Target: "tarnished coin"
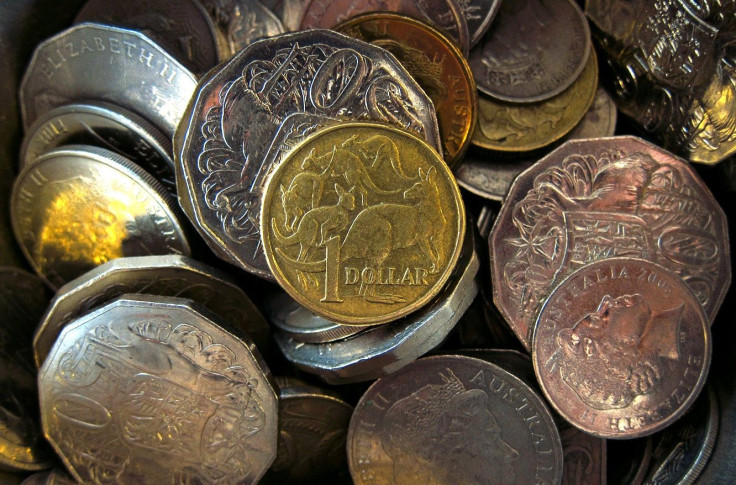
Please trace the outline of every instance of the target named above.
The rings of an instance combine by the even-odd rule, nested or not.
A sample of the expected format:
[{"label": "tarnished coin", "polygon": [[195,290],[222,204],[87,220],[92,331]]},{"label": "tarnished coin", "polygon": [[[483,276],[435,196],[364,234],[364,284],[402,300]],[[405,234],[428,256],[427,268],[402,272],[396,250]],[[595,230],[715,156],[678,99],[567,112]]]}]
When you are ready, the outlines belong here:
[{"label": "tarnished coin", "polygon": [[54,468],[49,471],[39,472],[27,477],[20,485],[76,485],[76,482],[68,476],[66,472],[59,468]]},{"label": "tarnished coin", "polygon": [[[569,425],[565,424],[558,427],[560,434],[564,458],[562,485],[607,485],[607,440],[587,434]],[[619,466],[613,462],[612,466]]]},{"label": "tarnished coin", "polygon": [[[259,219],[262,194],[270,175],[288,150],[318,129],[345,120],[370,120],[390,123],[423,137],[434,147],[441,151],[436,118],[431,101],[396,59],[385,50],[331,31],[309,31],[285,35],[256,42],[203,79],[174,140],[177,163],[177,185],[182,206],[208,244],[218,256],[262,277],[272,278],[262,250]],[[325,189],[317,180],[304,177],[303,185],[284,188],[297,209],[302,208]],[[382,140],[376,139],[364,149],[376,154],[377,160],[386,158]],[[363,177],[346,166],[346,177]]]},{"label": "tarnished coin", "polygon": [[144,294],[188,298],[221,317],[230,328],[245,332],[261,350],[265,348],[269,334],[269,327],[261,314],[248,297],[229,276],[207,265],[180,255],[162,255],[118,258],[95,268],[61,287],[41,319],[33,339],[34,360],[38,368],[42,365],[62,329],[70,322],[123,294]]},{"label": "tarnished coin", "polygon": [[542,307],[534,332],[532,354],[536,375],[548,400],[567,421],[585,432],[604,438],[632,438],[652,434],[677,420],[691,405],[704,385],[710,362],[712,346],[707,318],[700,303],[679,276],[657,264],[641,259],[627,257],[608,259],[591,263],[576,271],[556,287]]},{"label": "tarnished coin", "polygon": [[262,0],[261,3],[277,15],[280,19],[286,31],[292,32],[300,30],[299,24],[302,12],[306,4],[310,0]]},{"label": "tarnished coin", "polygon": [[585,67],[591,48],[590,32],[584,14],[573,0],[514,0],[503,1],[491,28],[470,54],[469,60],[479,89],[484,93],[497,99],[514,102],[532,102],[544,100],[562,92],[576,80]]},{"label": "tarnished coin", "polygon": [[44,154],[32,165],[24,169],[15,182],[11,199],[11,213],[14,232],[26,257],[36,272],[53,288],[57,288],[87,271],[109,260],[125,256],[160,254],[189,254],[190,249],[173,200],[164,187],[149,175],[127,159],[105,149],[79,145],[70,145]]},{"label": "tarnished coin", "polygon": [[467,22],[470,38],[470,46],[471,48],[481,40],[490,27],[492,22],[496,15],[501,4],[501,0],[458,0],[457,2]]},{"label": "tarnished coin", "polygon": [[583,118],[590,108],[595,97],[598,83],[598,68],[596,56],[592,52],[588,59],[585,68],[575,82],[562,92],[546,100],[534,103],[512,103],[481,96],[478,102],[478,122],[472,135],[472,143],[482,148],[507,152],[531,151],[551,144],[569,133]]},{"label": "tarnished coin", "polygon": [[389,376],[380,379],[369,388],[360,400],[351,421],[347,440],[348,460],[352,477],[356,484],[387,483],[398,485],[424,483],[440,484],[501,483],[559,483],[562,477],[563,455],[559,435],[549,411],[541,398],[519,379],[498,367],[485,361],[463,356],[435,356],[418,360]]},{"label": "tarnished coin", "polygon": [[277,441],[277,397],[269,381],[269,371],[258,355],[252,353],[247,344],[222,329],[213,315],[185,299],[148,296],[124,297],[80,318],[64,328],[39,374],[41,416],[45,434],[75,479],[85,483],[239,483],[256,483],[275,458]]},{"label": "tarnished coin", "polygon": [[693,291],[712,322],[729,286],[731,276],[727,224],[724,213],[706,186],[689,164],[658,147],[635,137],[614,137],[567,142],[518,177],[513,184],[490,236],[494,301],[524,345],[529,348],[532,330],[542,303],[561,280],[586,264],[611,257],[637,257],[654,261],[679,275]]},{"label": "tarnished coin", "polygon": [[416,19],[434,26],[442,31],[452,39],[466,57],[468,53],[470,40],[467,22],[462,10],[454,0],[394,0],[377,4],[369,0],[310,0],[304,9],[301,19],[301,29],[320,28],[333,28],[339,24],[359,15],[374,12],[387,13],[391,12]]},{"label": "tarnished coin", "polygon": [[198,0],[179,0],[172,2],[165,0],[129,0],[112,2],[108,0],[88,0],[84,7],[80,10],[75,19],[75,23],[92,22],[127,28],[144,33],[191,70],[198,73],[205,72],[227,57],[229,53],[218,42],[214,23]]},{"label": "tarnished coin", "polygon": [[[53,108],[82,100],[99,100],[111,102],[128,109],[147,119],[169,136],[173,134],[195,89],[196,79],[192,73],[145,35],[128,29],[92,24],[81,24],[73,27],[41,43],[34,52],[22,81],[20,91],[21,112],[26,131],[36,119]],[[123,5],[129,2],[116,2]]]},{"label": "tarnished coin", "polygon": [[476,155],[468,155],[454,171],[459,186],[478,196],[494,201],[503,202],[515,178],[521,173],[533,165],[534,161],[528,160],[489,160],[481,159]]},{"label": "tarnished coin", "polygon": [[424,23],[406,16],[389,13],[378,13],[361,16],[348,20],[334,28],[338,31],[388,50],[402,63],[431,99],[436,110],[444,158],[451,167],[457,165],[464,156],[476,127],[478,104],[477,90],[470,67],[462,54],[443,34]]},{"label": "tarnished coin", "polygon": [[20,165],[21,169],[33,163],[40,155],[60,146],[72,144],[82,144],[96,146],[114,151],[136,163],[151,174],[169,190],[175,193],[174,166],[171,139],[141,117],[123,108],[109,103],[90,101],[90,102],[70,104],[53,109],[41,117],[28,129],[21,148]]},{"label": "tarnished coin", "polygon": [[265,484],[339,483],[350,480],[345,451],[346,438],[353,407],[333,393],[314,386],[287,386],[279,389],[279,440],[277,457],[261,483]]},{"label": "tarnished coin", "polygon": [[[404,131],[390,126],[366,123],[345,123],[320,131],[292,150],[268,181],[264,195],[261,218],[261,234],[268,264],[277,280],[294,299],[316,314],[342,324],[373,325],[395,320],[420,308],[439,292],[453,271],[461,251],[465,229],[465,211],[458,187],[447,166],[429,145]],[[311,186],[324,188],[307,202],[290,194],[294,187],[302,186],[304,179]]]},{"label": "tarnished coin", "polygon": [[596,91],[592,106],[588,110],[583,119],[570,132],[567,136],[567,139],[578,139],[593,138],[613,136],[615,132],[617,119],[617,111],[616,106],[613,100],[604,89],[599,87]]},{"label": "tarnished coin", "polygon": [[[274,36],[284,33],[284,28],[281,22],[274,12],[265,7],[257,0],[199,0],[212,17],[215,23],[223,34],[228,44],[229,51],[232,55],[247,47],[253,42],[261,38]],[[228,59],[229,55],[221,60]]]}]

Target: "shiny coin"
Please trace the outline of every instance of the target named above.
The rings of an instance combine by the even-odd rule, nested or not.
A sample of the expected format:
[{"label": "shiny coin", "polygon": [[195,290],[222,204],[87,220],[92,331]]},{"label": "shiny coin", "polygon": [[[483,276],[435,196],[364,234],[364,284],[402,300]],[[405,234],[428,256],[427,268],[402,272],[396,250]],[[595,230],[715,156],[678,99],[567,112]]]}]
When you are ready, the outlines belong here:
[{"label": "shiny coin", "polygon": [[282,23],[276,15],[257,0],[199,0],[211,16],[217,26],[225,37],[231,54],[235,54],[247,47],[254,41],[261,38],[274,36],[284,33],[284,28]]},{"label": "shiny coin", "polygon": [[53,108],[82,100],[102,100],[124,107],[147,119],[169,136],[174,132],[193,93],[196,83],[195,76],[148,37],[132,30],[92,24],[83,24],[71,28],[41,43],[35,50],[23,79],[20,90],[21,112],[26,130],[39,117]]},{"label": "shiny coin", "polygon": [[532,102],[544,100],[562,92],[576,80],[585,67],[591,48],[590,34],[587,22],[581,10],[573,0],[515,0],[501,2],[501,6],[492,27],[471,53],[469,59],[478,87],[483,93],[498,99],[513,102]]},{"label": "shiny coin", "polygon": [[460,51],[440,32],[421,22],[405,16],[386,13],[364,15],[350,20],[334,28],[341,32],[385,49],[393,53],[430,97],[436,110],[444,156],[448,164],[453,167],[459,163],[470,143],[470,139],[476,127],[478,104],[477,89],[469,66]]},{"label": "shiny coin", "polygon": [[318,28],[333,28],[339,24],[361,14],[379,11],[384,13],[392,12],[413,18],[432,25],[441,30],[452,39],[465,56],[469,49],[469,35],[467,22],[458,4],[452,0],[393,0],[389,2],[384,2],[378,6],[373,1],[337,0],[310,0],[302,13],[301,24],[301,29]]},{"label": "shiny coin", "polygon": [[14,231],[26,257],[35,270],[50,286],[57,288],[87,271],[109,260],[125,256],[160,254],[188,254],[190,249],[174,203],[163,186],[130,161],[110,151],[94,147],[72,145],[51,151],[37,159],[35,163],[23,170],[16,181],[11,199],[11,213]]},{"label": "shiny coin", "polygon": [[[458,188],[450,171],[434,150],[422,140],[391,126],[363,123],[345,123],[321,131],[291,151],[274,172],[266,186],[261,217],[261,230],[267,261],[276,279],[294,299],[316,314],[342,324],[369,325],[389,322],[417,310],[438,293],[453,271],[461,250],[465,228],[465,212]],[[320,186],[324,189],[305,206],[289,192],[306,180],[313,186]]]},{"label": "shiny coin", "polygon": [[[395,58],[382,49],[337,33],[328,31],[307,31],[258,41],[203,79],[174,140],[177,163],[177,184],[182,205],[200,233],[218,256],[262,277],[272,279],[262,248],[259,220],[263,190],[268,179],[287,151],[318,129],[345,120],[371,120],[389,123],[416,133],[440,151],[439,132],[431,101]],[[294,201],[296,211],[302,210],[328,188],[305,175],[299,186],[285,187]],[[384,159],[381,138],[367,148]],[[347,177],[363,177],[350,170]]]},{"label": "shiny coin", "polygon": [[591,106],[595,97],[598,80],[598,69],[596,55],[590,54],[584,70],[574,83],[564,91],[549,99],[535,103],[512,103],[481,96],[478,103],[478,122],[472,137],[472,143],[482,148],[509,152],[530,151],[546,146],[568,134],[583,118]]},{"label": "shiny coin", "polygon": [[61,287],[38,324],[33,341],[34,358],[37,366],[41,366],[62,329],[69,323],[96,308],[123,294],[132,294],[136,293],[187,298],[201,305],[221,317],[229,327],[246,333],[260,349],[266,348],[269,332],[269,328],[263,317],[247,296],[229,276],[207,265],[180,255],[162,255],[118,258],[97,267]]},{"label": "shiny coin", "polygon": [[442,484],[475,483],[559,483],[562,476],[563,455],[559,435],[549,411],[540,397],[519,379],[498,367],[483,360],[460,356],[439,356],[420,359],[391,375],[380,379],[369,388],[358,403],[349,428],[347,450],[351,474],[355,484],[388,483],[399,485],[423,483]]},{"label": "shiny coin", "polygon": [[42,423],[47,437],[75,479],[86,484],[112,480],[119,483],[139,483],[144,476],[146,483],[256,483],[275,458],[277,439],[277,397],[269,382],[269,371],[257,354],[253,354],[246,343],[223,330],[213,320],[214,316],[184,299],[147,296],[141,298],[125,297],[82,317],[65,327],[40,371],[39,384]]},{"label": "shiny coin", "polygon": [[604,438],[632,438],[651,434],[675,421],[690,407],[704,384],[710,363],[711,345],[708,321],[700,303],[679,276],[652,262],[634,258],[612,258],[589,264],[569,276],[552,292],[542,308],[534,331],[532,354],[536,375],[548,400],[567,421],[585,432]]},{"label": "shiny coin", "polygon": [[123,108],[109,103],[99,102],[87,102],[67,105],[51,110],[36,121],[27,132],[22,145],[20,157],[20,168],[26,167],[42,154],[60,146],[72,144],[83,144],[96,146],[119,153],[139,165],[151,174],[169,190],[175,193],[174,167],[171,140],[143,118]]},{"label": "shiny coin", "polygon": [[532,330],[542,303],[563,278],[589,263],[611,257],[637,257],[654,261],[679,275],[693,291],[712,321],[728,289],[731,277],[727,225],[724,213],[706,186],[689,164],[656,146],[635,137],[613,137],[567,142],[518,177],[512,186],[491,233],[492,273],[495,302],[522,343],[529,349]]},{"label": "shiny coin", "polygon": [[107,0],[88,0],[75,19],[75,23],[92,22],[123,27],[144,33],[183,64],[195,72],[205,72],[227,56],[228,51],[224,51],[218,43],[214,24],[201,4],[196,0],[179,0],[175,2],[164,0],[130,0],[111,2]]},{"label": "shiny coin", "polygon": [[483,37],[490,27],[492,22],[496,15],[501,4],[501,0],[457,0],[467,23],[470,37],[470,46],[472,47],[478,43]]}]

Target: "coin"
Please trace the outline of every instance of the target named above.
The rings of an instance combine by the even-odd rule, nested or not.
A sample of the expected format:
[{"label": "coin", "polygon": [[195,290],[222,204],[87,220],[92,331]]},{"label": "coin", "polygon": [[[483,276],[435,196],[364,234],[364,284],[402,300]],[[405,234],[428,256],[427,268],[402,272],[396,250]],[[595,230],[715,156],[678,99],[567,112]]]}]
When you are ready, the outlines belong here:
[{"label": "coin", "polygon": [[715,317],[730,283],[730,261],[726,219],[722,210],[706,186],[689,164],[656,146],[635,137],[614,137],[590,140],[568,141],[518,177],[512,186],[491,233],[492,275],[495,302],[523,344],[530,349],[532,329],[542,303],[563,278],[590,262],[617,256],[639,257],[657,262],[678,274],[694,292],[711,320]]},{"label": "coin", "polygon": [[468,55],[469,45],[469,35],[467,22],[460,7],[453,0],[393,0],[389,2],[384,2],[377,7],[372,1],[338,0],[310,0],[302,12],[301,23],[301,29],[318,28],[332,28],[361,14],[379,11],[385,13],[392,12],[420,20],[441,30],[458,46],[464,55]]},{"label": "coin", "polygon": [[559,435],[548,409],[540,397],[519,379],[494,365],[482,360],[461,356],[435,356],[417,360],[395,373],[376,381],[361,398],[351,420],[347,439],[348,460],[352,477],[357,485],[368,483],[414,484],[419,483],[447,484],[468,483],[559,483],[562,476],[562,449]]},{"label": "coin", "polygon": [[246,333],[261,350],[266,348],[270,332],[266,321],[248,297],[228,275],[202,263],[181,255],[161,255],[118,258],[95,268],[61,287],[40,319],[33,340],[34,359],[37,367],[41,366],[62,329],[77,318],[123,294],[136,294],[170,296],[188,298],[218,315],[230,328]]},{"label": "coin", "polygon": [[710,363],[711,343],[708,321],[700,303],[679,276],[656,264],[642,259],[623,257],[593,262],[579,269],[559,284],[544,303],[535,327],[532,346],[532,355],[536,374],[545,395],[554,408],[569,422],[585,432],[604,438],[624,439],[649,435],[667,426],[680,417],[692,404],[704,384]]},{"label": "coin", "polygon": [[458,185],[464,189],[478,196],[494,201],[503,202],[515,178],[521,173],[532,166],[534,162],[530,160],[511,161],[495,160],[482,160],[476,155],[468,155],[454,171]]},{"label": "coin", "polygon": [[104,0],[88,0],[75,19],[75,23],[92,22],[126,28],[144,33],[183,64],[195,72],[205,72],[227,56],[217,41],[214,23],[200,3],[196,0],[185,0],[172,3],[166,0],[130,0],[115,2]]},{"label": "coin", "polygon": [[[259,220],[263,190],[271,173],[289,149],[319,128],[345,120],[372,120],[390,123],[422,136],[434,147],[441,151],[436,119],[431,101],[395,58],[382,49],[331,31],[308,31],[257,41],[226,64],[203,78],[174,140],[179,196],[187,214],[210,247],[220,257],[264,278],[273,279],[263,254]],[[377,145],[372,148],[378,153],[382,149]]]},{"label": "coin", "polygon": [[24,169],[16,180],[11,198],[11,213],[14,232],[26,257],[35,270],[51,287],[56,288],[96,266],[112,259],[124,256],[159,254],[189,254],[190,248],[173,201],[165,188],[145,172],[128,160],[108,150],[80,145],[70,145],[44,154],[32,165]]},{"label": "coin", "polygon": [[54,468],[48,471],[39,472],[27,477],[20,485],[74,485],[77,483],[69,477],[61,468]]},{"label": "coin", "polygon": [[591,50],[590,32],[584,14],[573,0],[516,0],[502,2],[492,27],[470,54],[469,61],[479,89],[484,93],[500,100],[515,102],[532,102],[544,100],[562,92],[576,80],[585,67]]},{"label": "coin", "polygon": [[151,122],[170,137],[173,133],[196,86],[196,80],[193,74],[145,35],[128,29],[91,24],[84,24],[72,27],[41,43],[34,51],[20,87],[21,114],[26,131],[37,118],[53,108],[81,100],[96,100],[107,101],[133,111]]},{"label": "coin", "polygon": [[481,96],[478,102],[478,122],[472,135],[472,143],[482,148],[501,151],[530,151],[546,146],[568,134],[583,118],[591,106],[595,97],[598,80],[597,60],[595,54],[591,53],[583,71],[573,84],[562,92],[548,99],[535,103],[512,103]]},{"label": "coin", "polygon": [[261,3],[275,13],[281,20],[286,31],[292,32],[300,30],[299,25],[300,18],[304,7],[308,0],[264,0],[259,3]]},{"label": "coin", "polygon": [[405,16],[387,13],[361,15],[336,26],[335,30],[383,48],[394,54],[429,96],[436,110],[445,161],[452,167],[456,166],[462,159],[470,143],[470,139],[476,126],[478,103],[477,89],[470,68],[461,52],[439,32],[424,23]]},{"label": "coin", "polygon": [[171,192],[175,193],[174,167],[171,140],[152,125],[138,115],[118,106],[109,103],[90,101],[90,102],[70,104],[53,109],[42,116],[30,127],[24,139],[20,154],[20,169],[26,167],[42,154],[60,146],[72,144],[86,144],[108,149],[128,158],[149,172]]},{"label": "coin", "polygon": [[214,316],[186,299],[147,296],[124,297],[80,318],[65,327],[40,371],[39,382],[42,421],[45,434],[74,478],[85,483],[114,481],[122,483],[158,483],[256,483],[275,458],[277,439],[277,397],[271,385],[268,368],[246,343],[220,328]]},{"label": "coin", "polygon": [[[278,17],[271,11],[265,7],[257,0],[199,0],[223,33],[228,45],[230,53],[234,54],[247,47],[254,41],[264,37],[271,37],[284,33],[284,27]],[[229,55],[221,60],[229,59]]]},{"label": "coin", "polygon": [[[461,250],[465,228],[465,211],[454,177],[435,151],[423,141],[401,130],[385,125],[362,123],[344,123],[320,131],[292,150],[274,172],[265,188],[261,218],[261,231],[267,262],[278,282],[294,299],[314,313],[341,324],[372,325],[389,322],[417,310],[438,293],[453,271]],[[324,189],[306,205],[288,194],[305,179]]]},{"label": "coin", "polygon": [[[570,132],[567,136],[567,139],[578,139],[604,137],[613,136],[615,131],[617,119],[617,111],[616,106],[613,100],[604,89],[599,87],[596,91],[592,106],[588,110],[583,119]],[[594,50],[591,57],[595,56]]]},{"label": "coin", "polygon": [[490,27],[492,22],[496,15],[501,4],[501,0],[458,0],[458,3],[467,22],[470,35],[470,46],[471,48],[481,40]]},{"label": "coin", "polygon": [[595,437],[583,432],[569,425],[565,425],[559,428],[564,458],[562,485],[605,485],[607,478],[607,440]]}]

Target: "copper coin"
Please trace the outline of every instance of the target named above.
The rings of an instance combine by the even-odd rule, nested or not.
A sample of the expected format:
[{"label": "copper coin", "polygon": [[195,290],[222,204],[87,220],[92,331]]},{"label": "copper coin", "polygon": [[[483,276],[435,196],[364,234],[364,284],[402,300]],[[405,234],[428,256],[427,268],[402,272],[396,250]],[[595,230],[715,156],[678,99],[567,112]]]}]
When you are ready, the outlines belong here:
[{"label": "copper coin", "polygon": [[495,302],[522,343],[529,348],[533,326],[542,303],[562,279],[588,263],[612,257],[638,257],[656,262],[678,274],[693,291],[705,309],[710,321],[715,317],[730,283],[731,275],[727,225],[724,213],[702,180],[687,162],[654,145],[635,137],[611,137],[567,142],[520,175],[513,184],[491,233],[492,273]]},{"label": "copper coin", "polygon": [[634,438],[651,434],[675,421],[688,409],[704,385],[711,358],[711,342],[708,321],[700,303],[679,276],[657,264],[638,258],[612,258],[589,264],[565,279],[550,295],[540,313],[534,332],[532,354],[536,375],[548,400],[566,420],[583,431],[604,438]]},{"label": "copper coin", "polygon": [[347,442],[348,460],[355,484],[380,483],[399,485],[425,483],[435,484],[559,483],[562,475],[562,449],[557,428],[543,400],[522,381],[499,367],[482,360],[463,356],[435,356],[421,359],[374,383],[361,398],[351,419]]},{"label": "copper coin", "polygon": [[339,24],[359,15],[372,12],[393,13],[405,15],[432,25],[446,33],[460,48],[466,56],[469,50],[469,38],[468,26],[462,11],[456,2],[452,0],[396,0],[377,2],[362,0],[311,0],[304,8],[301,19],[301,29],[326,28],[333,28]]},{"label": "copper coin", "polygon": [[460,51],[440,32],[426,24],[406,16],[389,13],[377,13],[360,16],[340,24],[335,29],[350,36],[384,48],[396,56],[431,99],[436,110],[444,156],[450,167],[457,165],[463,157],[476,126],[478,106],[477,90],[470,67]]}]

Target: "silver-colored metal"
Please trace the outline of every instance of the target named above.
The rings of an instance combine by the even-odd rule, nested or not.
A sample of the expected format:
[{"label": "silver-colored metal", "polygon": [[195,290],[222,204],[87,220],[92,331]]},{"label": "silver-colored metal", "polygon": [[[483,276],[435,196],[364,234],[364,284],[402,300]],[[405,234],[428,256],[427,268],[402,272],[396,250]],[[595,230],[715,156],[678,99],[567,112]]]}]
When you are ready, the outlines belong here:
[{"label": "silver-colored metal", "polygon": [[186,68],[144,34],[127,29],[94,24],[80,24],[64,31],[41,43],[35,50],[21,84],[20,91],[21,114],[26,131],[35,120],[48,111],[56,107],[82,100],[100,100],[114,103],[130,110],[150,121],[169,136],[173,134],[195,89],[197,79]]},{"label": "silver-colored metal", "polygon": [[480,267],[479,259],[473,248],[472,237],[468,236],[455,273],[440,294],[430,303],[416,312],[390,324],[376,327],[344,340],[321,344],[304,343],[276,332],[275,339],[288,361],[303,370],[315,374],[330,384],[339,384],[371,380],[394,372],[439,345],[462,316],[478,293],[479,284],[475,277]]},{"label": "silver-colored metal", "polygon": [[123,297],[78,319],[65,327],[39,373],[39,389],[42,421],[45,434],[75,479],[84,483],[101,483],[111,476],[116,483],[256,483],[275,459],[277,442],[277,398],[268,368],[258,354],[252,352],[247,344],[220,327],[216,316],[186,299],[145,295]]},{"label": "silver-colored metal", "polygon": [[228,58],[249,46],[252,42],[265,37],[272,37],[284,33],[284,26],[276,14],[264,6],[257,0],[198,0],[208,12],[226,40],[230,53]]},{"label": "silver-colored metal", "polygon": [[123,294],[139,294],[181,297],[189,298],[221,317],[233,330],[246,333],[260,349],[266,348],[270,330],[263,316],[231,277],[215,268],[181,255],[161,255],[120,258],[115,259],[89,271],[60,288],[39,323],[33,339],[34,358],[37,366],[41,366],[62,329],[73,320]]},{"label": "silver-colored metal", "polygon": [[190,254],[190,249],[177,207],[166,189],[150,175],[125,158],[101,148],[78,145],[70,145],[44,154],[32,165],[23,170],[16,180],[11,198],[11,214],[14,233],[26,257],[38,274],[53,288],[57,288],[99,264],[118,257],[157,254]]},{"label": "silver-colored metal", "polygon": [[471,48],[478,43],[489,29],[496,15],[501,4],[501,0],[456,0],[466,20],[470,37],[470,46]]},{"label": "silver-colored metal", "polygon": [[114,104],[97,101],[90,101],[62,106],[51,110],[35,121],[28,130],[21,147],[19,167],[22,169],[31,164],[42,154],[64,145],[75,144],[86,144],[108,149],[128,158],[150,173],[170,191],[175,193],[174,165],[171,139],[150,123],[135,113]]},{"label": "silver-colored metal", "polygon": [[[331,31],[316,30],[284,35],[255,42],[224,65],[203,78],[174,139],[177,184],[183,208],[207,243],[218,256],[264,278],[272,279],[261,245],[259,222],[261,199],[266,181],[289,149],[318,129],[348,119],[386,122],[407,129],[423,138],[440,151],[439,133],[432,103],[418,85],[392,55],[385,50]],[[380,153],[382,140],[375,140],[376,154]]]},{"label": "silver-colored metal", "polygon": [[259,3],[261,3],[275,13],[281,20],[286,31],[292,32],[299,30],[299,23],[302,12],[308,0],[264,0]]},{"label": "silver-colored metal", "polygon": [[533,165],[534,161],[524,160],[515,160],[511,161],[501,160],[481,160],[474,156],[467,156],[454,172],[459,186],[478,196],[494,201],[503,202],[515,178],[521,173]]},{"label": "silver-colored metal", "polygon": [[269,297],[265,303],[265,310],[269,317],[269,321],[285,335],[305,343],[325,343],[340,340],[357,334],[372,327],[368,326],[343,325],[330,321],[311,312],[284,293],[280,292]]}]

